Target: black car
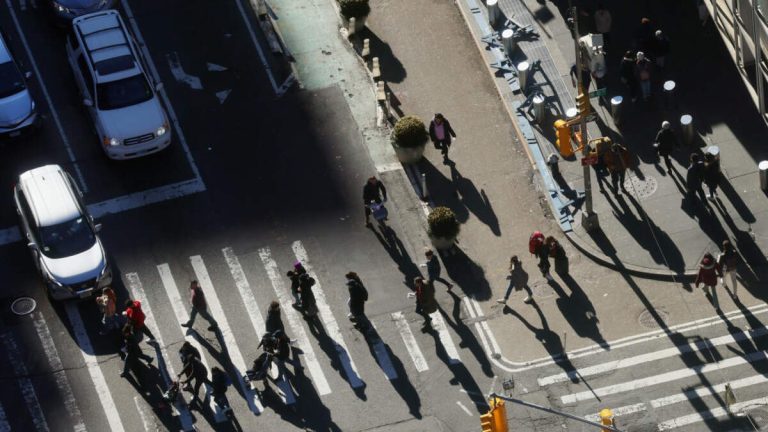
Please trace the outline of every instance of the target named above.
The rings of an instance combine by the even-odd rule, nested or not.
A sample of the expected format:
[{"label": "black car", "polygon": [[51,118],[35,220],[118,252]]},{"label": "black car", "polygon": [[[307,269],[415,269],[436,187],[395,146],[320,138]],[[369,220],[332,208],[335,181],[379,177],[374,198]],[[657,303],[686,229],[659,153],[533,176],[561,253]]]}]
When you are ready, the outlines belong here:
[{"label": "black car", "polygon": [[112,8],[117,0],[45,0],[46,6],[60,25],[69,25],[73,18],[82,15]]}]

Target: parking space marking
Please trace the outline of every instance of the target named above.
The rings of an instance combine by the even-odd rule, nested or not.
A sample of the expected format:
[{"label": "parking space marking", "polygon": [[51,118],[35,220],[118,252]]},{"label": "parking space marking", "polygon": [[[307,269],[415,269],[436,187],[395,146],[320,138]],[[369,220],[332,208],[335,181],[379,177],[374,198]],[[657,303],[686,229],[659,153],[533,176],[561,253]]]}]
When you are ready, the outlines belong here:
[{"label": "parking space marking", "polygon": [[[257,52],[259,59],[263,66],[275,94],[279,96],[280,92],[279,87],[273,75],[271,67],[268,62],[262,48],[259,44],[252,26],[244,9],[241,0],[234,0],[237,6],[244,23],[247,29],[252,42]],[[124,3],[126,0],[123,0]]]},{"label": "parking space marking", "polygon": [[40,88],[45,98],[48,105],[55,124],[67,152],[70,162],[73,166],[75,171],[76,177],[80,185],[80,188],[83,193],[87,193],[89,189],[75,157],[74,152],[66,135],[59,117],[48,91],[45,85],[38,67],[26,38],[11,3],[11,0],[6,0],[6,4],[10,14],[30,62]]},{"label": "parking space marking", "polygon": [[8,359],[17,378],[16,380],[19,387],[35,428],[38,431],[50,431],[44,415],[42,407],[31,379],[30,380],[26,364],[15,340],[10,333],[4,332],[0,337],[3,343]]}]

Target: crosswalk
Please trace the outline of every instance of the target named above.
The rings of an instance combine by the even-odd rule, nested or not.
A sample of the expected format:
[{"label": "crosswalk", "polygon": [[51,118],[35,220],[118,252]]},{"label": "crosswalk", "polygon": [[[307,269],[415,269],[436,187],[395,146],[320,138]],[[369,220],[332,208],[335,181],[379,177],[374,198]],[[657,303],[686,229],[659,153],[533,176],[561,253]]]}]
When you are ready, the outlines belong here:
[{"label": "crosswalk", "polygon": [[[432,369],[461,363],[460,350],[454,342],[456,337],[438,312],[432,314],[435,336],[411,330],[421,326],[422,318],[411,309],[371,317],[372,330],[363,338],[356,337],[357,331],[346,325],[347,304],[334,292],[329,295],[324,274],[300,240],[281,247],[278,255],[273,257],[273,249],[265,246],[241,256],[231,247],[225,247],[213,256],[192,255],[182,259],[175,257],[168,262],[143,263],[137,268],[122,269],[121,278],[128,296],[140,301],[157,344],[142,346],[153,355],[164,389],[174,381],[182,366],[175,352],[185,340],[203,353],[202,363],[209,369],[217,365],[228,373],[237,391],[228,394],[257,417],[264,412],[266,404],[262,394],[243,377],[258,352],[256,346],[265,330],[264,311],[274,298],[280,303],[287,331],[299,353],[300,365],[308,371],[309,384],[321,398],[346,388],[354,390],[387,380],[392,381],[402,378],[394,364],[392,355],[412,361],[407,369],[419,375]],[[122,362],[108,360],[117,354],[98,351],[100,324],[83,316],[90,304],[66,303],[62,309],[72,336],[69,341],[80,353],[90,392],[97,396],[86,412],[82,411],[82,388],[70,385],[71,378],[59,354],[63,342],[52,334],[48,323],[41,312],[32,313],[33,325],[68,419],[56,418],[56,423],[65,420],[75,432],[99,429],[89,423],[96,405],[103,414],[105,427],[113,431],[133,430],[136,418],[145,424],[158,423],[155,413],[140,396],[128,400],[125,395],[132,391],[123,380],[115,378],[122,369]],[[0,331],[0,342],[11,367],[20,396],[11,398],[27,410],[25,424],[38,431],[50,431],[53,419],[44,405],[51,402],[51,395],[42,398],[40,386],[32,380],[24,358],[25,347],[19,345],[12,330]],[[292,306],[292,298],[283,269],[292,268],[294,260],[301,262],[316,282],[313,288],[317,303],[320,332]],[[206,333],[182,327],[190,318],[190,300],[186,288],[192,279],[199,282],[205,294],[209,311],[218,324],[218,331]],[[170,407],[172,417],[182,431],[196,430],[199,419],[191,410],[188,395],[181,391],[182,397]],[[282,403],[289,406],[296,403],[299,392],[282,373],[273,386]],[[206,384],[203,404],[217,424],[228,420],[215,404]],[[7,397],[0,400],[0,432],[14,429],[14,416],[8,417]],[[436,356],[430,357],[431,366],[424,353],[435,351],[439,343],[447,358],[445,362]],[[210,340],[218,340],[220,352],[212,351]],[[195,327],[208,326],[201,318]]]}]

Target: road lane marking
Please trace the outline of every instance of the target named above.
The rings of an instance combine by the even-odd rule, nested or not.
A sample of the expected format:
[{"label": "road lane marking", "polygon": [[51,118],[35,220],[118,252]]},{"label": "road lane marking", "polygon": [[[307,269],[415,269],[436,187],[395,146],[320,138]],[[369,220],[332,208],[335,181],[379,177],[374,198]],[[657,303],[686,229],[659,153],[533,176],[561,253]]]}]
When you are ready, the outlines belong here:
[{"label": "road lane marking", "polygon": [[69,160],[73,167],[82,192],[87,193],[89,189],[86,183],[69,141],[65,133],[59,117],[38,67],[26,38],[16,15],[14,11],[10,0],[6,0],[6,4],[23,46],[29,59],[40,88],[49,107],[53,119],[59,134],[65,147]]},{"label": "road lane marking", "polygon": [[[222,251],[242,300],[253,328],[254,332],[260,340],[261,336],[266,333],[266,325],[257,303],[238,258],[231,247],[225,247]],[[290,405],[296,402],[294,394],[290,385],[287,381],[285,374],[281,373],[280,378],[276,383],[280,390],[279,394],[281,398],[286,405]]]},{"label": "road lane marking", "polygon": [[249,406],[252,412],[259,415],[264,409],[258,396],[248,383],[243,378],[248,368],[246,363],[239,349],[235,338],[212,283],[207,270],[201,256],[196,255],[189,258],[195,274],[204,292],[207,304],[211,312],[218,324],[218,332],[222,337],[224,345],[223,349],[229,358],[237,376],[237,379],[245,395]]},{"label": "road lane marking", "polygon": [[473,416],[473,415],[465,405],[459,401],[456,401],[456,404],[469,416]]},{"label": "road lane marking", "polygon": [[207,70],[213,72],[221,72],[226,71],[229,69],[225,67],[220,65],[208,62],[207,65]]},{"label": "road lane marking", "polygon": [[150,415],[146,411],[145,402],[140,401],[140,398],[137,394],[134,398],[134,402],[139,415],[140,420],[144,427],[143,431],[153,431],[151,430],[160,431],[156,424],[152,428],[151,425],[152,423]]},{"label": "road lane marking", "polygon": [[11,428],[9,423],[8,422],[6,413],[1,403],[0,406],[0,432],[11,432]]},{"label": "road lane marking", "polygon": [[39,431],[50,431],[33,384],[30,378],[25,362],[16,342],[10,333],[4,331],[0,336],[4,346],[8,360],[11,365],[24,400],[36,430]]},{"label": "road lane marking", "polygon": [[458,352],[447,329],[446,325],[443,319],[440,311],[436,311],[429,315],[432,319],[432,328],[437,331],[441,344],[443,347],[448,358],[449,364],[455,364],[462,363]]},{"label": "road lane marking", "polygon": [[266,247],[259,249],[259,255],[282,309],[285,313],[293,334],[297,338],[297,343],[302,351],[307,366],[313,379],[312,381],[319,395],[326,395],[332,392],[316,356],[305,330],[300,321],[301,319],[298,312],[292,306],[292,299],[291,295],[285,287],[276,263],[272,257],[270,249]]},{"label": "road lane marking", "polygon": [[111,430],[114,432],[123,432],[124,428],[117,409],[108,387],[94,350],[75,302],[65,302],[65,310],[67,315],[74,335],[83,357],[88,371]]},{"label": "road lane marking", "polygon": [[66,374],[57,349],[43,314],[39,312],[31,313],[32,320],[49,364],[53,373],[58,389],[62,396],[65,407],[73,424],[73,430],[76,432],[84,432],[87,430],[75,397]]},{"label": "road lane marking", "polygon": [[241,0],[234,0],[237,6],[244,23],[247,29],[252,42],[257,52],[257,54],[275,94],[280,96],[279,89],[270,65],[261,47],[258,42],[258,40],[248,17],[241,3]]},{"label": "road lane marking", "polygon": [[177,81],[186,85],[195,90],[202,90],[203,87],[200,79],[196,76],[186,73],[181,64],[178,54],[179,53],[173,52],[165,54],[172,74]]},{"label": "road lane marking", "polygon": [[657,431],[665,431],[719,417],[732,416],[736,413],[749,408],[768,405],[768,397],[763,397],[733,404],[731,407],[730,412],[724,408],[718,407],[704,412],[687,415],[668,420],[658,424]]},{"label": "road lane marking", "polygon": [[[160,352],[162,359],[158,359],[158,367],[161,373],[166,389],[170,387],[172,381],[176,378],[176,374],[167,353],[160,329],[155,321],[151,306],[148,301],[142,284],[137,273],[125,273],[126,281],[132,297],[141,302],[145,317],[146,324],[155,329],[153,333],[157,342],[157,346]],[[181,393],[173,405],[179,418],[183,430],[190,431],[194,428],[192,418],[184,395]]]},{"label": "road lane marking", "polygon": [[402,312],[398,311],[391,314],[392,319],[393,319],[408,352],[413,362],[415,367],[418,372],[426,372],[429,368],[428,364],[412,332],[409,325]]},{"label": "road lane marking", "polygon": [[[183,304],[179,291],[168,265],[164,263],[157,266],[158,271],[160,275],[161,282],[167,295],[177,320],[180,325],[189,321],[189,316]],[[190,333],[190,331],[182,327],[185,340],[201,353],[201,363],[207,368],[209,381],[211,377],[210,372],[210,367],[207,362],[204,353],[205,351],[196,339]],[[209,384],[204,384],[205,393],[203,398],[205,399],[212,412],[216,413],[216,404],[210,396],[211,390]],[[226,417],[217,413],[215,417],[216,422],[219,423],[226,421]]]},{"label": "road lane marking", "polygon": [[[377,362],[382,369],[386,377],[390,380],[394,380],[398,378],[398,375],[393,365],[386,345],[383,341],[380,336],[377,335],[371,343],[377,360]],[[371,325],[376,328],[372,321]]]}]

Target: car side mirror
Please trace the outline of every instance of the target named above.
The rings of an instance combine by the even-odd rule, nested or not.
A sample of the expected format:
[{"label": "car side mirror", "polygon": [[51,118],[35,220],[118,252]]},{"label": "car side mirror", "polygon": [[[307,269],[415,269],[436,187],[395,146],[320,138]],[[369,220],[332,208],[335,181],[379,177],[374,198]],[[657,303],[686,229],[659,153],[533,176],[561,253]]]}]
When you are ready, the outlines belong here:
[{"label": "car side mirror", "polygon": [[25,79],[29,80],[30,79],[31,79],[33,75],[32,72],[28,71],[27,70],[24,74]]},{"label": "car side mirror", "polygon": [[93,105],[93,101],[89,99],[85,98],[87,99],[83,99],[83,104],[88,107],[92,107]]},{"label": "car side mirror", "polygon": [[102,228],[102,224],[100,222],[99,224],[95,224],[94,227],[94,228],[96,232],[100,232]]},{"label": "car side mirror", "polygon": [[162,82],[158,82],[160,83],[156,83],[155,88],[156,91],[162,91],[164,87]]}]

